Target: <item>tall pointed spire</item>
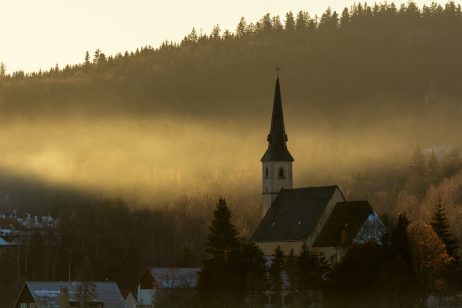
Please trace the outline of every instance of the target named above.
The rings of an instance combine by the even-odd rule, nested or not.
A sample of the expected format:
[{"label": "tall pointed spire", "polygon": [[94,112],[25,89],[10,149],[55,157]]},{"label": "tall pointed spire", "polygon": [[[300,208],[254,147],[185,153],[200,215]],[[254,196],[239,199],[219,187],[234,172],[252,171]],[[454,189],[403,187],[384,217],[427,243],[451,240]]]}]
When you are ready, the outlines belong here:
[{"label": "tall pointed spire", "polygon": [[295,161],[291,155],[288,150],[286,143],[288,140],[285,130],[281,95],[279,79],[277,75],[275,90],[272,115],[271,126],[269,134],[267,140],[269,143],[268,148],[260,161]]}]

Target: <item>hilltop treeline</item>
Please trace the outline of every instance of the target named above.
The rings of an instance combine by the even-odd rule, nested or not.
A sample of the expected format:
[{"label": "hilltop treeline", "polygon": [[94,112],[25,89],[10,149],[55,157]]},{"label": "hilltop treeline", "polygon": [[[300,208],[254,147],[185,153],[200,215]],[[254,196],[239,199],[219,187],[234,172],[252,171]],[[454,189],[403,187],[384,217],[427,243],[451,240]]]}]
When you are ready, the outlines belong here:
[{"label": "hilltop treeline", "polygon": [[283,68],[285,93],[298,108],[314,107],[352,110],[357,103],[362,108],[378,108],[382,101],[395,108],[415,110],[438,104],[451,109],[462,96],[461,62],[457,58],[462,52],[462,42],[456,38],[462,36],[462,14],[460,5],[450,2],[443,7],[437,4],[420,8],[412,2],[398,7],[393,4],[356,4],[339,12],[327,10],[320,16],[311,16],[306,12],[288,13],[283,17],[267,14],[254,24],[242,18],[234,31],[222,31],[217,25],[210,34],[202,34],[194,29],[180,43],[166,42],[157,48],[145,47],[133,52],[108,56],[99,50],[86,54],[84,63],[27,74],[18,71],[8,75],[3,71],[0,86],[0,104],[3,111],[9,112],[42,111],[47,114],[83,112],[100,115],[117,112],[141,114],[156,114],[173,111],[192,114],[222,114],[228,112],[257,110],[269,97],[268,87],[274,75],[273,68],[278,62]]}]

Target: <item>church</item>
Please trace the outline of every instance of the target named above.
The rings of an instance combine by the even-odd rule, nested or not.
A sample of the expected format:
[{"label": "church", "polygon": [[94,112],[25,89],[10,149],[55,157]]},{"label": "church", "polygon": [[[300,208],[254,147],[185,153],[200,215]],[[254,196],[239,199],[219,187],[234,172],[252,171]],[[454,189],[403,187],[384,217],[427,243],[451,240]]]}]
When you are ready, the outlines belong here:
[{"label": "church", "polygon": [[320,249],[326,254],[326,258],[333,264],[340,260],[345,254],[349,246],[354,243],[361,243],[372,240],[379,242],[385,231],[385,226],[371,206],[368,201],[347,201],[338,185],[314,187],[294,188],[292,166],[294,160],[287,147],[288,138],[285,130],[279,76],[277,76],[275,88],[273,107],[270,131],[267,138],[268,148],[261,159],[262,167],[262,219],[252,238],[267,256],[273,255],[276,248],[280,247],[287,256],[292,249],[296,255],[304,243],[309,247]]}]

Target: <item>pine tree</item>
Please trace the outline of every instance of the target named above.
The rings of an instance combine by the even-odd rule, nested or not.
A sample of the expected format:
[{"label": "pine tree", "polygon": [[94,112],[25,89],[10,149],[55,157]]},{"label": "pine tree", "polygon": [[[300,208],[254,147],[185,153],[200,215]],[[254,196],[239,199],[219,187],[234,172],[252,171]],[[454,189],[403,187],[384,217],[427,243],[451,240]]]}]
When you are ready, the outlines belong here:
[{"label": "pine tree", "polygon": [[243,246],[244,255],[246,260],[246,264],[245,268],[247,272],[246,280],[246,284],[248,303],[250,307],[261,307],[264,305],[266,296],[265,293],[268,288],[268,282],[266,262],[263,251],[253,242],[248,242],[244,241]]},{"label": "pine tree", "polygon": [[4,63],[2,62],[0,62],[0,78],[4,78],[6,75],[6,67]]},{"label": "pine tree", "polygon": [[410,250],[408,236],[406,231],[408,226],[410,223],[406,215],[402,214],[398,217],[397,225],[392,232],[390,240],[391,244],[393,250],[400,255],[408,266],[411,271],[413,269],[413,265],[412,256]]},{"label": "pine tree", "polygon": [[304,243],[303,245],[298,259],[299,277],[297,282],[298,288],[302,296],[302,300],[305,305],[309,302],[309,291],[318,291],[322,290],[326,282],[328,274],[331,268],[323,252],[317,249],[309,249]]},{"label": "pine tree", "polygon": [[296,294],[297,288],[297,281],[298,267],[297,258],[294,254],[294,250],[292,249],[291,249],[285,261],[285,265],[284,267],[286,271],[289,284],[288,287],[288,300],[289,302],[293,302],[293,300]]},{"label": "pine tree", "polygon": [[271,288],[271,302],[274,307],[280,307],[282,304],[282,297],[281,299],[283,288],[282,272],[283,268],[283,252],[279,246],[275,249],[275,255],[272,261],[271,265],[269,269],[269,273]]},{"label": "pine tree", "polygon": [[100,55],[101,51],[102,50],[98,49],[94,52],[93,62],[94,64],[98,64],[99,58],[100,60]]},{"label": "pine tree", "polygon": [[286,15],[285,26],[285,30],[289,32],[293,32],[295,29],[295,20],[294,16],[292,12],[288,12]]},{"label": "pine tree", "polygon": [[193,264],[193,248],[188,244],[187,244],[183,246],[183,252],[180,260],[179,261],[181,267],[191,267]]},{"label": "pine tree", "polygon": [[88,51],[86,51],[85,56],[84,62],[85,66],[91,65],[90,64],[90,56]]},{"label": "pine tree", "polygon": [[245,273],[241,267],[245,265],[241,248],[241,244],[237,236],[238,234],[236,227],[231,223],[231,212],[224,199],[220,199],[214,212],[214,218],[209,228],[209,234],[205,243],[205,250],[207,256],[203,263],[202,269],[199,276],[198,287],[198,293],[200,301],[205,305],[225,307],[232,307],[238,305],[243,301],[245,294]]},{"label": "pine tree", "polygon": [[458,248],[457,241],[451,234],[450,229],[449,223],[445,213],[445,208],[440,200],[437,208],[432,218],[431,226],[435,232],[443,242],[445,244],[447,253],[452,257],[456,259],[458,258],[457,253]]}]

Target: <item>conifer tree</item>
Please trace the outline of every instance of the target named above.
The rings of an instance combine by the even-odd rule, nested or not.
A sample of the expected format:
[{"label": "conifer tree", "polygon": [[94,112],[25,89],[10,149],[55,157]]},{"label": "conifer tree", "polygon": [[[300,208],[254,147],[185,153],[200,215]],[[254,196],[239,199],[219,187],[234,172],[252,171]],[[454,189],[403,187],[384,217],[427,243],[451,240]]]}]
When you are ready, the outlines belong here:
[{"label": "conifer tree", "polygon": [[449,223],[445,213],[445,208],[440,200],[437,208],[432,218],[431,226],[435,232],[445,245],[447,253],[452,257],[457,259],[457,248],[458,250],[457,240],[451,235]]},{"label": "conifer tree", "polygon": [[2,62],[0,62],[0,78],[2,78],[6,76],[6,67],[4,63]]},{"label": "conifer tree", "polygon": [[248,303],[250,307],[261,307],[264,305],[266,296],[265,293],[268,288],[268,282],[266,262],[263,251],[253,242],[244,241],[243,245],[243,249],[245,258],[246,265],[243,270],[247,270],[246,284]]},{"label": "conifer tree", "polygon": [[281,295],[282,297],[283,283],[282,279],[283,261],[283,252],[279,246],[275,249],[275,255],[272,261],[271,265],[269,269],[269,273],[271,288],[271,302],[274,307],[280,307],[282,304],[282,300]]},{"label": "conifer tree", "polygon": [[391,233],[391,237],[390,240],[392,248],[395,251],[401,256],[408,266],[411,271],[413,269],[413,265],[412,256],[410,250],[408,236],[406,231],[408,226],[410,223],[406,215],[402,214],[398,217],[397,225]]},{"label": "conifer tree", "polygon": [[84,60],[84,64],[87,66],[90,65],[90,56],[88,51],[86,51]]},{"label": "conifer tree", "polygon": [[289,32],[293,32],[295,29],[295,20],[294,16],[292,12],[288,12],[286,15],[285,26],[285,30]]},{"label": "conifer tree", "polygon": [[205,305],[225,307],[232,307],[241,303],[245,295],[245,282],[243,278],[243,267],[245,264],[242,257],[241,244],[238,238],[238,233],[236,228],[231,221],[231,212],[224,199],[220,199],[214,212],[214,217],[212,223],[209,227],[209,234],[205,243],[205,250],[207,256],[203,263],[202,269],[199,276],[198,287],[199,300]]},{"label": "conifer tree", "polygon": [[327,279],[327,276],[330,270],[330,266],[323,252],[317,249],[310,249],[304,244],[303,244],[298,260],[299,275],[298,282],[298,288],[302,296],[302,300],[305,305],[309,300],[307,296],[309,291],[320,291],[324,286]]},{"label": "conifer tree", "polygon": [[288,283],[288,294],[289,302],[291,301],[293,302],[297,289],[297,281],[298,267],[297,258],[294,254],[294,250],[292,249],[291,249],[285,261],[284,267],[286,271],[287,275]]},{"label": "conifer tree", "polygon": [[187,244],[183,246],[183,252],[180,260],[179,261],[181,267],[191,267],[193,264],[193,250],[191,246],[192,245]]}]

